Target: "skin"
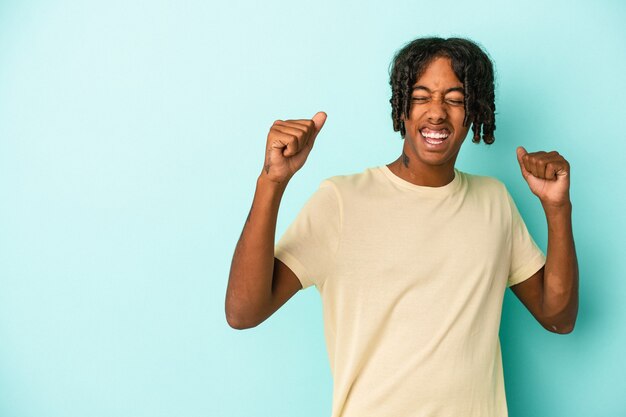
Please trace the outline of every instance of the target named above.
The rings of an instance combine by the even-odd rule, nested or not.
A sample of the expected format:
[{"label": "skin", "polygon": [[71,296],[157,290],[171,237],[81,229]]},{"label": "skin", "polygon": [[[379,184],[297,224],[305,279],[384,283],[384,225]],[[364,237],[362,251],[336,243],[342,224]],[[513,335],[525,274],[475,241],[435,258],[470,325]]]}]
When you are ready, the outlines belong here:
[{"label": "skin", "polygon": [[[557,151],[528,153],[522,146],[516,150],[521,172],[530,189],[539,199],[545,212],[548,228],[548,246],[545,266],[526,280],[510,288],[543,327],[552,332],[568,333],[573,330],[578,310],[578,267],[572,231],[571,215],[572,207],[569,195],[569,163]],[[418,185],[436,187],[448,184],[454,177],[454,165],[462,144],[469,130],[469,126],[463,126],[465,111],[462,102],[464,95],[458,89],[463,87],[462,82],[455,76],[449,58],[435,58],[413,86],[412,102],[409,118],[402,117],[406,130],[402,155],[395,161],[387,165],[397,176]],[[451,133],[441,147],[434,148],[427,145],[420,131],[424,126],[436,130],[447,129]]]},{"label": "skin", "polygon": [[[395,161],[387,165],[392,172],[402,178],[417,185],[436,187],[445,185],[454,179],[454,165],[460,149],[467,135],[470,126],[463,126],[465,112],[464,105],[463,83],[459,81],[453,71],[448,58],[436,58],[427,67],[421,76],[413,86],[411,111],[408,118],[402,116],[406,131],[403,147],[403,154]],[[420,132],[424,128],[429,128],[433,130],[447,130],[450,134],[440,147],[429,146]]]},{"label": "skin", "polygon": [[572,206],[569,195],[570,181],[570,165],[557,151],[528,153],[523,147],[518,147],[516,153],[521,172],[532,193],[538,197],[545,212],[548,228],[548,246],[545,266],[527,280],[511,287],[514,293],[546,330],[564,334],[573,331],[578,312],[579,298],[578,294],[579,282],[577,259],[573,237],[571,220]]},{"label": "skin", "polygon": [[[225,303],[227,321],[234,329],[244,329],[257,326],[276,311],[302,287],[294,272],[273,256],[276,221],[280,201],[290,179],[303,166],[326,119],[326,113],[318,112],[312,119],[276,120],[268,133],[264,165],[259,176],[252,205],[233,256]],[[540,200],[545,213],[548,226],[548,244],[546,264],[528,279],[510,288],[543,327],[552,332],[567,333],[573,331],[578,309],[578,270],[571,223],[571,202],[569,196],[569,163],[556,152],[528,152],[522,146],[516,150],[521,172],[530,189]],[[404,120],[406,132],[402,153],[397,160],[387,165],[396,175],[414,184],[435,187],[446,185],[454,178],[454,164],[470,127],[463,125],[464,113],[462,84],[452,70],[449,59],[439,58],[433,60],[416,83],[410,113]],[[425,127],[438,131],[445,130],[450,134],[441,145],[429,146],[420,132]]]},{"label": "skin", "polygon": [[325,112],[318,112],[310,119],[276,120],[271,127],[267,136],[264,163],[256,184],[256,188],[251,208],[233,255],[225,301],[226,320],[231,327],[237,329],[245,329],[257,326],[275,312],[303,286],[293,272],[274,256],[275,229],[280,202],[288,183],[293,176],[304,164],[310,153],[316,138],[325,123],[327,116]]}]

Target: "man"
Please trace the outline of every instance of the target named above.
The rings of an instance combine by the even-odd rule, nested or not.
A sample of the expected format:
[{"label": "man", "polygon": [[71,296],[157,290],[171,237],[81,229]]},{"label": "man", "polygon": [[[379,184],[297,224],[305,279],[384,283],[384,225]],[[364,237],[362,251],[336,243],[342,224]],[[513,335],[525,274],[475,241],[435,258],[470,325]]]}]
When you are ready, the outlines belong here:
[{"label": "man", "polygon": [[408,43],[395,55],[391,75],[393,124],[404,140],[401,157],[389,164],[369,168],[358,174],[336,176],[324,179],[275,247],[274,238],[279,202],[289,180],[303,165],[327,117],[320,111],[310,120],[276,120],[268,133],[265,164],[259,177],[252,206],[233,257],[226,298],[226,317],[232,327],[242,329],[256,326],[272,314],[300,289],[315,285],[322,296],[326,340],[334,382],[332,417],[378,416],[501,417],[507,414],[498,330],[505,288],[510,288],[546,330],[567,334],[573,330],[578,308],[578,271],[571,224],[568,162],[556,152],[528,152],[520,146],[516,152],[522,175],[542,204],[548,224],[547,258],[535,244],[505,186],[494,178],[468,174],[455,169],[455,161],[471,125],[475,142],[493,143],[495,130],[493,73],[491,61],[475,43],[465,39],[422,38]]}]

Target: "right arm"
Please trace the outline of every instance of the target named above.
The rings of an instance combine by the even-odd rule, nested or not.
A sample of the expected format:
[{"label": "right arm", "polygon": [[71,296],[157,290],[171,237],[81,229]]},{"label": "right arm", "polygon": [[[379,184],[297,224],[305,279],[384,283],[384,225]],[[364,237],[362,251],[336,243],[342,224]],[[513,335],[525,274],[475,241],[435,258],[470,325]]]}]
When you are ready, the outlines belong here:
[{"label": "right arm", "polygon": [[302,287],[295,274],[285,265],[274,257],[275,230],[280,202],[289,180],[303,165],[326,118],[326,114],[319,112],[310,120],[298,120],[276,121],[270,130],[267,141],[265,162],[261,173],[257,180],[255,193],[252,205],[233,255],[225,301],[226,322],[233,328],[240,329],[255,327],[269,317]]}]

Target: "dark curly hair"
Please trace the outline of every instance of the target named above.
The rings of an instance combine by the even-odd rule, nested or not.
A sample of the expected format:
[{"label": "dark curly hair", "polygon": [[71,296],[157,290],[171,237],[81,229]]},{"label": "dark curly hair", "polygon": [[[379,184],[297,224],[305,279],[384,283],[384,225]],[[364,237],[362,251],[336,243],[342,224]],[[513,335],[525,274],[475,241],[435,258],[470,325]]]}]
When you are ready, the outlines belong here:
[{"label": "dark curly hair", "polygon": [[403,139],[406,133],[405,127],[401,117],[410,113],[412,86],[421,75],[432,60],[438,57],[447,57],[451,59],[452,68],[457,78],[463,82],[465,93],[464,106],[465,110],[464,127],[472,122],[473,142],[479,143],[482,129],[482,139],[487,144],[494,143],[495,119],[495,111],[494,74],[492,62],[486,53],[473,41],[461,38],[448,38],[428,37],[413,40],[397,51],[392,61],[389,73],[392,96],[390,100],[392,108],[393,131],[400,131]]}]

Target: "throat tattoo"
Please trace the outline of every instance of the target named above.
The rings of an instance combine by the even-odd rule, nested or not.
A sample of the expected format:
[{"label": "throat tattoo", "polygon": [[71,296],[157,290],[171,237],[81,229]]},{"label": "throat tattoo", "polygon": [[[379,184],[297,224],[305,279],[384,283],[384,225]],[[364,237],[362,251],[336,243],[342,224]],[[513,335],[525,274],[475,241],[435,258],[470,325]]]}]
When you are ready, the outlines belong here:
[{"label": "throat tattoo", "polygon": [[409,163],[409,158],[403,150],[402,155],[402,161],[406,168],[407,167],[408,169]]}]

